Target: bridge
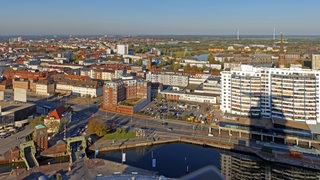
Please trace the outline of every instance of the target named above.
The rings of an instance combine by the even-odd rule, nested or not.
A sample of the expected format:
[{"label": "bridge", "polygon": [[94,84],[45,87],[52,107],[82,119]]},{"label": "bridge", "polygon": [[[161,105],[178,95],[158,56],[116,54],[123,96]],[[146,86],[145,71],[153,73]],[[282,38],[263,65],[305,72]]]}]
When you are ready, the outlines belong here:
[{"label": "bridge", "polygon": [[72,163],[82,158],[86,158],[87,157],[85,151],[85,150],[87,147],[85,136],[78,136],[76,137],[71,137],[67,139],[67,154],[71,155],[70,156],[70,163]]},{"label": "bridge", "polygon": [[30,141],[20,144],[20,155],[21,159],[25,162],[27,169],[28,170],[29,170],[35,167],[39,167],[39,163],[37,161],[35,157],[36,152],[36,148],[33,141]]}]

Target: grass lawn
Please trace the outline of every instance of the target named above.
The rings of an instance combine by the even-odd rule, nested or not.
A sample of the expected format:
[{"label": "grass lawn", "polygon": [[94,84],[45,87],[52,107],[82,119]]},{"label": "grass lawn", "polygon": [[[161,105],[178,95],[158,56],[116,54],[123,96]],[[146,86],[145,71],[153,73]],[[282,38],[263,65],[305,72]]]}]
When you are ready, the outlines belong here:
[{"label": "grass lawn", "polygon": [[116,132],[107,134],[100,139],[105,140],[120,139],[134,138],[136,137],[135,132],[127,132],[123,131],[121,132],[118,128]]}]

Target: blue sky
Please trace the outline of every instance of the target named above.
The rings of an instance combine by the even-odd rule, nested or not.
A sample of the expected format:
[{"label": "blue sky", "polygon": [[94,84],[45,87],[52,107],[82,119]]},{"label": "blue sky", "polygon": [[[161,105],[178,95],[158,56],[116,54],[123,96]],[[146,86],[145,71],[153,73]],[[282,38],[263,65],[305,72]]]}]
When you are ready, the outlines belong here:
[{"label": "blue sky", "polygon": [[236,34],[237,28],[240,30],[240,34],[253,35],[263,35],[272,34],[274,26],[278,32],[282,32],[289,35],[320,35],[320,25],[319,21],[320,15],[320,0],[310,0],[306,1],[302,0],[27,0],[1,0],[0,5],[0,35],[36,34],[150,34],[159,34],[230,35]]}]

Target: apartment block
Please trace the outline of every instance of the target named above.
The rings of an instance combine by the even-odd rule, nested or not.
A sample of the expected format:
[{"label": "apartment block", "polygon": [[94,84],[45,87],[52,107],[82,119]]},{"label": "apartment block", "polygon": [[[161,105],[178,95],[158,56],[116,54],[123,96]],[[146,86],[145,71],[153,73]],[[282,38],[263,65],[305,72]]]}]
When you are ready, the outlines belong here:
[{"label": "apartment block", "polygon": [[91,80],[87,78],[89,77],[83,76],[77,76],[71,75],[73,76],[67,75],[69,76],[63,76],[55,77],[56,89],[57,92],[62,92],[66,93],[67,92],[75,94],[79,94],[81,96],[86,96],[95,97],[102,96],[103,87],[102,86],[102,82],[95,80]]},{"label": "apartment block", "polygon": [[46,95],[46,96],[54,93],[55,91],[55,85],[54,83],[47,80],[40,80],[36,82],[36,94],[39,95]]},{"label": "apartment block", "polygon": [[151,101],[151,83],[147,82],[142,79],[133,79],[132,77],[128,78],[121,79],[105,82],[103,93],[103,99],[102,108],[109,111],[127,114],[132,114],[138,111],[146,105]]},{"label": "apartment block", "polygon": [[154,83],[162,83],[163,85],[176,86],[184,87],[188,86],[189,82],[189,76],[181,73],[167,72],[148,72],[146,75],[146,80],[151,82]]},{"label": "apartment block", "polygon": [[315,70],[320,70],[320,54],[312,54],[312,69]]},{"label": "apartment block", "polygon": [[266,118],[290,120],[305,122],[309,124],[315,124],[320,121],[320,109],[319,102],[320,98],[319,91],[320,78],[319,80],[320,71],[310,70],[298,68],[269,68],[255,67],[248,65],[242,65],[240,68],[221,72],[221,103],[220,107],[223,112],[238,115],[247,116],[253,118]]}]

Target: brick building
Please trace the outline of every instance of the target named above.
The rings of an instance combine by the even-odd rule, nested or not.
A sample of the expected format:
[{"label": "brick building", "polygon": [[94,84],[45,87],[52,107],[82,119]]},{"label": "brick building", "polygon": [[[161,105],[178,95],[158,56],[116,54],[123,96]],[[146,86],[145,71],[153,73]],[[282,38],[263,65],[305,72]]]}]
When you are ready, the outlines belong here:
[{"label": "brick building", "polygon": [[41,124],[40,124],[36,126],[35,127],[33,135],[33,140],[35,143],[36,148],[37,152],[42,152],[42,151],[47,149],[48,147],[48,140],[47,127]]},{"label": "brick building", "polygon": [[151,101],[151,83],[147,82],[142,79],[125,78],[124,80],[117,80],[106,82],[104,86],[102,108],[109,111],[127,114],[132,114],[136,112],[146,105]]}]

